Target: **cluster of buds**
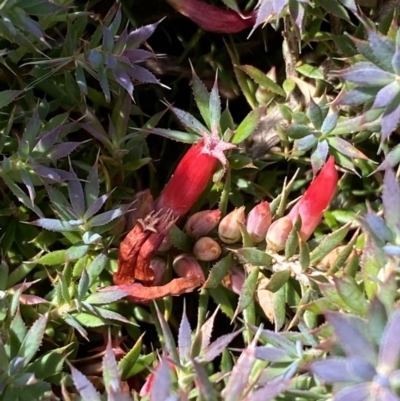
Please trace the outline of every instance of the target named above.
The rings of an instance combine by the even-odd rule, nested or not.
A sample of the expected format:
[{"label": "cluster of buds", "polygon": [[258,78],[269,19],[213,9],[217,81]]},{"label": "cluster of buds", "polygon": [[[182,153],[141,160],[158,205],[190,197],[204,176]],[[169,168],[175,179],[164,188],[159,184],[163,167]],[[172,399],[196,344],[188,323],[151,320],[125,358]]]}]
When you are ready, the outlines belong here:
[{"label": "cluster of buds", "polygon": [[[327,162],[300,200],[287,215],[273,222],[269,203],[265,201],[255,206],[246,216],[244,207],[238,207],[222,218],[220,210],[207,210],[196,213],[187,220],[185,228],[187,234],[196,240],[193,247],[194,257],[186,254],[177,256],[173,262],[173,268],[179,277],[166,284],[164,279],[166,267],[165,261],[154,256],[157,251],[168,250],[171,246],[168,235],[170,229],[177,220],[188,213],[209,183],[216,170],[219,159],[225,170],[226,160],[224,152],[236,146],[223,142],[215,130],[210,134],[204,134],[202,140],[190,148],[181,160],[169,182],[157,200],[153,203],[150,192],[146,191],[139,194],[139,198],[147,200],[146,204],[151,205],[151,212],[140,201],[138,211],[130,217],[135,225],[120,245],[118,260],[118,270],[113,277],[116,286],[128,292],[128,298],[136,302],[146,302],[169,295],[177,295],[190,291],[205,282],[205,275],[198,261],[210,262],[218,259],[222,253],[221,243],[232,244],[239,242],[243,232],[247,232],[253,243],[257,244],[266,241],[270,249],[277,251],[284,249],[286,241],[296,222],[301,218],[300,236],[304,242],[310,237],[318,225],[336,190],[338,176],[332,156]],[[228,285],[237,291],[243,278],[241,272],[232,270]],[[218,233],[219,241],[215,240],[213,232]]]}]

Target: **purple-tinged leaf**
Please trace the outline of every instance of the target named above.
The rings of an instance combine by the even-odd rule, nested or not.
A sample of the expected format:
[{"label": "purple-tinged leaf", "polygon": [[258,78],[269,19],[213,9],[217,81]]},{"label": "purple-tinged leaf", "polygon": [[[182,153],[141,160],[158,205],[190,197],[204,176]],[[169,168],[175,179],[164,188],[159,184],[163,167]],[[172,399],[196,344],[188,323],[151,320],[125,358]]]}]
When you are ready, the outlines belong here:
[{"label": "purple-tinged leaf", "polygon": [[400,187],[395,174],[392,169],[387,169],[385,173],[384,181],[383,185],[382,198],[384,213],[388,225],[399,230],[400,228],[400,206],[399,202],[400,198]]},{"label": "purple-tinged leaf", "polygon": [[87,181],[84,186],[85,198],[88,209],[86,213],[86,215],[87,215],[92,204],[98,199],[99,191],[99,187],[98,164],[98,158],[97,158],[95,163],[92,167],[90,171],[88,176]]},{"label": "purple-tinged leaf", "polygon": [[102,46],[105,51],[109,53],[110,53],[113,51],[114,43],[114,36],[111,31],[108,27],[103,25],[102,29],[103,31],[103,37]]},{"label": "purple-tinged leaf", "polygon": [[162,20],[158,22],[153,24],[143,26],[129,33],[129,34],[126,41],[126,46],[127,50],[136,49],[153,34],[158,25]]},{"label": "purple-tinged leaf", "polygon": [[382,386],[379,390],[379,394],[377,398],[378,401],[400,401],[400,397],[399,397],[390,389]]},{"label": "purple-tinged leaf", "polygon": [[400,120],[400,92],[391,103],[391,104],[387,106],[382,116],[381,127],[381,140],[382,142],[389,138],[390,134],[398,127]]},{"label": "purple-tinged leaf", "polygon": [[215,321],[216,316],[219,310],[219,306],[214,312],[211,317],[210,316],[202,326],[200,330],[201,336],[201,353],[205,352],[206,348],[210,345],[211,337]]},{"label": "purple-tinged leaf", "polygon": [[30,200],[31,200],[32,204],[34,204],[34,202],[36,195],[35,187],[34,186],[31,178],[30,175],[27,170],[21,170],[21,176],[22,180],[26,187],[28,191]]},{"label": "purple-tinged leaf", "polygon": [[391,62],[394,71],[398,76],[400,73],[400,45],[399,47],[397,44],[396,49]]},{"label": "purple-tinged leaf", "polygon": [[368,87],[375,86],[384,86],[389,84],[395,81],[395,75],[385,71],[377,67],[373,63],[367,62],[360,62],[346,69],[337,72],[337,75],[342,78],[353,83],[363,85]]},{"label": "purple-tinged leaf", "polygon": [[109,395],[113,393],[121,393],[121,377],[117,362],[114,354],[112,346],[110,337],[109,336],[106,348],[102,363],[102,367],[104,383],[106,391]]},{"label": "purple-tinged leaf", "polygon": [[328,142],[325,140],[323,141],[319,141],[317,146],[313,153],[311,155],[311,163],[313,172],[313,176],[315,177],[320,169],[324,166],[327,156],[328,156],[329,148]]},{"label": "purple-tinged leaf", "polygon": [[278,16],[281,14],[285,6],[287,5],[288,1],[289,0],[273,0],[273,5],[275,14]]},{"label": "purple-tinged leaf", "polygon": [[166,321],[164,316],[160,311],[156,303],[154,303],[154,305],[156,309],[157,316],[162,330],[163,337],[163,341],[165,345],[165,348],[169,355],[172,359],[175,364],[179,364],[179,358],[176,347],[176,344],[170,328]]},{"label": "purple-tinged leaf", "polygon": [[291,381],[286,379],[275,379],[270,381],[264,386],[254,391],[247,397],[246,397],[244,401],[270,401],[274,400],[277,396],[286,390],[290,386]]},{"label": "purple-tinged leaf", "polygon": [[364,335],[364,334],[354,323],[349,317],[336,312],[327,312],[326,317],[328,321],[333,327],[338,338],[340,346],[344,349],[349,356],[359,356],[372,363],[376,361],[376,353],[373,347]]},{"label": "purple-tinged leaf", "polygon": [[105,56],[102,52],[93,49],[89,51],[88,58],[89,63],[91,64],[93,68],[98,69],[105,61]]},{"label": "purple-tinged leaf", "polygon": [[221,394],[226,401],[240,400],[243,393],[249,382],[250,377],[254,364],[256,360],[255,355],[256,342],[258,341],[258,335],[256,335],[252,342],[243,350],[239,358],[234,366],[227,382],[226,386]]},{"label": "purple-tinged leaf", "polygon": [[309,150],[317,144],[318,140],[314,135],[307,135],[307,136],[295,141],[294,144],[294,150],[297,150],[301,152],[305,152]]},{"label": "purple-tinged leaf", "polygon": [[210,362],[220,355],[228,346],[231,341],[242,331],[240,330],[224,335],[218,338],[207,347],[204,353],[201,357],[201,360],[205,362]]},{"label": "purple-tinged leaf", "polygon": [[395,81],[385,86],[381,89],[380,89],[375,98],[372,108],[380,108],[385,107],[390,104],[399,93],[400,91],[400,85]]},{"label": "purple-tinged leaf", "polygon": [[383,247],[382,249],[384,250],[385,254],[391,257],[399,257],[400,255],[400,246],[398,246],[389,244],[384,246]]},{"label": "purple-tinged leaf", "polygon": [[340,137],[339,136],[335,136],[333,137],[329,137],[328,140],[329,144],[339,152],[351,158],[357,158],[367,160],[369,160],[368,157],[348,142]]},{"label": "purple-tinged leaf", "polygon": [[85,202],[83,190],[82,186],[71,165],[70,168],[70,173],[74,175],[76,179],[68,181],[68,188],[69,198],[71,203],[72,209],[78,218],[82,218],[85,212]]},{"label": "purple-tinged leaf", "polygon": [[131,63],[136,63],[144,61],[152,57],[154,57],[154,54],[148,51],[141,49],[134,49],[130,50],[125,50],[122,55],[126,57]]},{"label": "purple-tinged leaf", "polygon": [[49,157],[54,161],[56,161],[62,158],[67,156],[72,152],[80,145],[83,143],[81,142],[65,142],[57,145],[49,152]]},{"label": "purple-tinged leaf", "polygon": [[130,77],[135,80],[141,82],[146,83],[150,83],[154,84],[161,85],[160,81],[155,77],[155,75],[148,70],[138,65],[132,65],[124,64],[125,70]]},{"label": "purple-tinged leaf", "polygon": [[209,105],[209,100],[210,96],[207,89],[203,83],[198,77],[191,63],[192,75],[192,88],[195,101],[200,113],[208,128],[211,130],[210,114]]},{"label": "purple-tinged leaf", "polygon": [[386,156],[383,162],[378,166],[376,170],[375,169],[371,175],[378,171],[382,171],[387,169],[389,168],[393,168],[400,163],[400,145],[398,145],[393,148],[390,151]]},{"label": "purple-tinged leaf", "polygon": [[150,401],[154,401],[167,400],[170,394],[172,385],[171,380],[171,374],[169,364],[165,357],[161,360],[160,364],[154,374],[155,375],[153,384],[152,384],[150,392]]},{"label": "purple-tinged leaf", "polygon": [[41,345],[46,327],[48,315],[46,314],[39,317],[32,325],[28,331],[22,343],[17,355],[24,358],[24,364],[26,367],[38,351]]},{"label": "purple-tinged leaf", "polygon": [[41,211],[31,200],[19,186],[10,178],[5,174],[2,174],[1,176],[7,186],[11,191],[18,199],[20,202],[30,209],[40,217],[44,216],[43,215]]},{"label": "purple-tinged leaf", "polygon": [[323,122],[322,126],[321,127],[321,132],[326,135],[327,134],[331,133],[336,126],[337,124],[338,119],[338,115],[337,113],[333,113],[333,114],[328,115]]},{"label": "purple-tinged leaf", "polygon": [[184,363],[189,360],[190,356],[191,346],[191,328],[188,320],[186,314],[186,304],[184,304],[184,308],[178,334],[178,347],[181,363]]},{"label": "purple-tinged leaf", "polygon": [[45,218],[41,218],[37,220],[30,223],[31,224],[45,229],[50,231],[59,232],[70,232],[79,231],[79,226],[73,225],[65,221],[57,220],[58,219]]},{"label": "purple-tinged leaf", "polygon": [[120,217],[126,213],[127,209],[124,205],[112,210],[100,214],[96,216],[95,216],[88,221],[88,227],[93,228],[91,227],[96,227],[105,225],[109,223],[119,217]]},{"label": "purple-tinged leaf", "polygon": [[272,347],[261,346],[257,346],[255,350],[255,358],[263,360],[273,362],[288,362],[292,361],[293,358],[287,354],[284,350]]},{"label": "purple-tinged leaf", "polygon": [[45,299],[35,295],[25,294],[21,294],[20,298],[19,299],[20,303],[24,305],[36,305],[40,304],[49,303],[49,301],[45,300]]},{"label": "purple-tinged leaf", "polygon": [[119,65],[113,69],[113,73],[116,80],[127,92],[131,98],[132,100],[133,98],[133,93],[134,87],[132,83],[131,79],[127,72]]},{"label": "purple-tinged leaf", "polygon": [[84,216],[84,219],[88,219],[98,212],[106,201],[109,198],[110,194],[106,194],[104,195],[103,195],[99,198],[95,200],[95,201],[87,210]]},{"label": "purple-tinged leaf", "polygon": [[400,325],[400,310],[398,307],[391,317],[386,327],[382,337],[379,356],[379,369],[385,372],[389,372],[393,371],[397,369],[400,358],[400,343],[399,339]]},{"label": "purple-tinged leaf", "polygon": [[57,140],[59,136],[61,130],[61,126],[57,126],[57,127],[42,135],[32,151],[43,153],[47,151],[53,147]]},{"label": "purple-tinged leaf", "polygon": [[94,293],[89,295],[84,301],[90,304],[108,304],[112,303],[129,295],[129,293],[125,291],[115,289],[117,290],[107,291],[103,291]]},{"label": "purple-tinged leaf", "polygon": [[259,8],[257,12],[257,17],[254,26],[253,30],[250,32],[249,37],[259,25],[269,22],[272,17],[274,14],[274,9],[273,0],[264,0],[259,2]]},{"label": "purple-tinged leaf", "polygon": [[370,401],[371,399],[370,397],[372,392],[371,383],[361,383],[339,390],[334,396],[334,401]]},{"label": "purple-tinged leaf", "polygon": [[204,400],[211,401],[218,401],[218,396],[216,391],[209,379],[209,376],[202,365],[193,360],[192,362],[195,372],[195,377],[196,387]]},{"label": "purple-tinged leaf", "polygon": [[377,60],[379,60],[379,64],[376,64],[380,67],[385,71],[394,72],[392,64],[392,59],[395,52],[395,44],[394,40],[386,36],[381,35],[380,33],[376,32],[372,29],[367,29],[368,33],[368,42]]},{"label": "purple-tinged leaf", "polygon": [[[108,137],[107,133],[97,119],[92,113],[88,111],[86,112],[89,116],[88,121],[87,123],[81,123],[80,126],[84,129],[96,139],[98,140],[104,145],[109,148],[113,148],[113,146]],[[90,117],[92,117],[92,121],[90,121]]]},{"label": "purple-tinged leaf", "polygon": [[32,169],[40,176],[44,178],[46,178],[59,183],[62,181],[61,177],[55,172],[53,168],[51,168],[41,165],[37,164],[32,166]]},{"label": "purple-tinged leaf", "polygon": [[13,10],[13,21],[17,27],[22,28],[36,36],[43,43],[50,48],[49,44],[45,41],[45,34],[38,23],[29,17],[21,8],[15,7]]},{"label": "purple-tinged leaf", "polygon": [[312,363],[310,369],[312,373],[317,375],[323,380],[329,383],[333,383],[354,381],[354,379],[350,373],[348,367],[347,358],[330,358],[325,360],[316,361]]},{"label": "purple-tinged leaf", "polygon": [[85,375],[84,375],[70,364],[69,364],[71,371],[72,379],[75,386],[80,396],[86,401],[101,401],[100,394],[96,390],[93,384],[89,381]]},{"label": "purple-tinged leaf", "polygon": [[[288,354],[294,357],[297,355],[297,352],[294,344],[281,333],[277,333],[273,331],[264,329],[260,331],[260,339],[266,344],[270,344],[277,348],[283,348]],[[258,327],[253,325],[249,325],[253,332],[257,332]]]},{"label": "purple-tinged leaf", "polygon": [[[384,243],[393,239],[392,233],[386,224],[383,218],[373,213],[366,213],[360,220],[363,226],[368,232],[372,234],[377,241]],[[364,223],[365,221],[366,225]]]},{"label": "purple-tinged leaf", "polygon": [[56,168],[52,168],[53,171],[58,175],[59,175],[62,181],[68,180],[72,180],[77,179],[74,175],[67,171]]},{"label": "purple-tinged leaf", "polygon": [[210,93],[209,102],[209,111],[210,119],[211,131],[218,131],[220,123],[221,113],[221,104],[218,89],[218,74],[216,74],[216,75],[212,89]]},{"label": "purple-tinged leaf", "polygon": [[374,99],[376,95],[381,88],[381,86],[373,86],[371,87],[357,87],[341,94],[335,99],[334,104],[339,105],[355,106],[366,103],[372,99]]},{"label": "purple-tinged leaf", "polygon": [[376,371],[375,366],[360,357],[349,357],[348,360],[349,372],[357,377],[359,381],[369,381],[373,380],[374,376],[376,375]]}]

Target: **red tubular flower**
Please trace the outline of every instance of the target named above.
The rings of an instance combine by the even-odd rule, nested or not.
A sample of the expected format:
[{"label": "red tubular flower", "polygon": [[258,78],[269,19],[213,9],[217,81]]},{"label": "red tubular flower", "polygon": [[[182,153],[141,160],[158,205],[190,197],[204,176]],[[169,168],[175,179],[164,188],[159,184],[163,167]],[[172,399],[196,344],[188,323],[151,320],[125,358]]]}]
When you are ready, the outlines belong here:
[{"label": "red tubular flower", "polygon": [[179,163],[172,177],[159,197],[156,201],[155,206],[156,211],[162,210],[166,211],[170,209],[175,217],[180,217],[188,213],[191,208],[207,186],[216,170],[218,159],[225,167],[226,159],[223,152],[229,149],[233,149],[235,145],[223,142],[214,131],[211,135],[207,134],[203,134],[203,140],[190,148]]},{"label": "red tubular flower", "polygon": [[179,12],[189,18],[204,30],[209,32],[220,33],[236,33],[253,26],[256,20],[256,15],[254,12],[250,13],[242,13],[243,17],[233,10],[226,10],[206,3],[206,2],[198,0],[166,0]]},{"label": "red tubular flower", "polygon": [[338,179],[338,174],[335,167],[334,158],[331,156],[318,175],[311,183],[302,197],[292,209],[288,215],[294,225],[299,215],[301,217],[302,223],[300,234],[303,240],[305,241],[311,236],[322,219],[323,213],[328,206],[336,191]]},{"label": "red tubular flower", "polygon": [[150,265],[152,258],[166,237],[170,229],[177,219],[189,211],[206,187],[217,167],[217,160],[219,160],[225,168],[226,160],[223,152],[236,146],[222,141],[215,130],[211,135],[204,133],[202,141],[190,148],[178,165],[173,176],[156,202],[154,211],[143,219],[139,219],[135,226],[121,243],[118,258],[118,270],[113,276],[114,286],[108,287],[103,290],[121,289],[129,293],[126,297],[129,301],[144,303],[170,295],[176,296],[193,290],[204,282],[204,273],[194,274],[197,272],[187,271],[187,276],[175,279],[165,285],[155,286],[155,272]]}]

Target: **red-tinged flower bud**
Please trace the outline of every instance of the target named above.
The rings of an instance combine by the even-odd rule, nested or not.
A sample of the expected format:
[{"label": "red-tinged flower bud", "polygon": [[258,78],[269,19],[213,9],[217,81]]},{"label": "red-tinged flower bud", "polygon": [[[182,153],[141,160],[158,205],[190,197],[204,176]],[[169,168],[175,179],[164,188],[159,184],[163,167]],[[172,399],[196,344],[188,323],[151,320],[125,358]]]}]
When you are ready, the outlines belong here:
[{"label": "red-tinged flower bud", "polygon": [[189,18],[207,32],[222,33],[236,33],[252,26],[255,24],[255,13],[242,13],[243,17],[233,10],[225,10],[198,0],[167,0],[177,11]]},{"label": "red-tinged flower bud", "polygon": [[173,175],[165,188],[155,203],[155,210],[163,209],[164,211],[171,210],[175,217],[180,217],[188,213],[191,208],[200,196],[207,186],[217,168],[217,160],[219,160],[225,168],[226,163],[226,159],[224,155],[224,151],[235,148],[236,146],[222,141],[219,137],[218,132],[216,131],[210,135],[204,132],[202,141],[191,147],[180,161]]},{"label": "red-tinged flower bud", "polygon": [[174,259],[173,264],[173,268],[176,274],[180,277],[200,277],[204,283],[205,280],[205,276],[203,271],[199,263],[194,258],[187,254],[181,254]]},{"label": "red-tinged flower bud", "polygon": [[305,241],[311,236],[321,221],[323,213],[328,206],[336,191],[338,179],[338,174],[334,162],[334,158],[331,156],[318,175],[311,183],[302,197],[292,209],[288,215],[294,225],[299,215],[300,215],[302,222],[302,226],[300,232],[301,238]]},{"label": "red-tinged flower bud", "polygon": [[238,222],[245,224],[246,220],[245,215],[245,207],[241,207],[237,208],[223,218],[220,223],[218,227],[218,231],[219,237],[222,241],[228,244],[234,243],[240,240],[241,236],[240,226]]},{"label": "red-tinged flower bud", "polygon": [[246,278],[243,269],[242,269],[237,266],[232,266],[229,271],[227,275],[224,277],[222,282],[225,287],[226,287],[237,294],[240,295]]},{"label": "red-tinged flower bud", "polygon": [[218,258],[221,254],[221,248],[219,244],[213,239],[209,237],[202,237],[194,244],[193,251],[197,259],[204,261],[212,261]]},{"label": "red-tinged flower bud", "polygon": [[220,210],[205,210],[194,214],[188,219],[185,227],[188,235],[194,238],[197,238],[208,235],[212,230],[216,228],[220,220],[221,216]]},{"label": "red-tinged flower bud", "polygon": [[269,249],[273,251],[278,252],[284,249],[288,237],[293,227],[292,220],[288,216],[284,216],[273,222],[269,228],[266,237],[266,241]]},{"label": "red-tinged flower bud", "polygon": [[247,217],[247,225],[246,227],[249,234],[254,243],[258,243],[264,241],[269,227],[271,224],[272,216],[269,203],[265,201],[255,206],[249,213]]},{"label": "red-tinged flower bud", "polygon": [[166,263],[162,258],[156,257],[150,260],[150,268],[153,270],[154,274],[154,278],[153,285],[156,286],[162,285],[164,281],[164,276],[166,269]]}]

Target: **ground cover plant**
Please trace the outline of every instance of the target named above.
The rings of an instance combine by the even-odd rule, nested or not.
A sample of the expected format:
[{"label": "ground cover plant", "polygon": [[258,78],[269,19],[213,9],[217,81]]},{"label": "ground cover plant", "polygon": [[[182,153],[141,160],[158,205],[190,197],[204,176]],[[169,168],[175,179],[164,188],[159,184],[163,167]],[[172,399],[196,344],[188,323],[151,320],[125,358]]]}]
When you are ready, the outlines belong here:
[{"label": "ground cover plant", "polygon": [[127,0],[121,1],[5,0],[0,7],[0,400],[119,400],[208,400],[249,401],[286,400],[385,401],[400,400],[400,317],[398,284],[400,249],[399,125],[400,121],[400,57],[399,2],[374,0],[183,0]]}]

